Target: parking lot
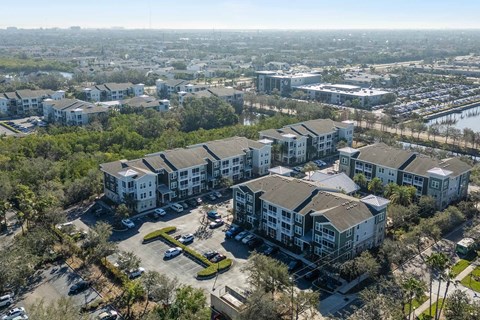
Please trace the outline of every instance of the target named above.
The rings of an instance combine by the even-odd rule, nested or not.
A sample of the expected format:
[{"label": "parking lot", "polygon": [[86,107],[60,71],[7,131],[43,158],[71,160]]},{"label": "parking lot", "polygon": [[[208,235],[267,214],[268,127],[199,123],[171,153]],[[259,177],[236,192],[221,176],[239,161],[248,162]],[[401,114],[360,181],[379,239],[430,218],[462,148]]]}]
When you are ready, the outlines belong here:
[{"label": "parking lot", "polygon": [[[31,285],[25,289],[29,290],[23,295],[20,292],[15,299],[15,303],[12,307],[17,306],[25,308],[28,315],[28,307],[43,299],[47,299],[48,297],[47,303],[58,300],[62,297],[71,297],[75,305],[82,306],[96,299],[98,295],[91,287],[82,292],[76,293],[78,294],[69,295],[69,288],[75,283],[82,279],[75,273],[66,264],[62,264],[39,271],[32,280]],[[3,312],[8,310],[2,310]]]}]

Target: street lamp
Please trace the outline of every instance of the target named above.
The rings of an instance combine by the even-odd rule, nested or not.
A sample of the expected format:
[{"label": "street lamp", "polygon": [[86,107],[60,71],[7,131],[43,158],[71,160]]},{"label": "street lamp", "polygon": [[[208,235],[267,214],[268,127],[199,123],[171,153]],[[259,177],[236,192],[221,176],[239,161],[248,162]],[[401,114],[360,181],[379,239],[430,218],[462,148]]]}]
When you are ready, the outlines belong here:
[{"label": "street lamp", "polygon": [[219,271],[219,267],[220,261],[218,261],[217,264],[217,271],[214,283],[212,289],[212,291],[215,291],[215,285],[218,278]]},{"label": "street lamp", "polygon": [[295,319],[294,318],[294,279],[291,275],[291,277],[289,277],[291,288],[291,320]]}]

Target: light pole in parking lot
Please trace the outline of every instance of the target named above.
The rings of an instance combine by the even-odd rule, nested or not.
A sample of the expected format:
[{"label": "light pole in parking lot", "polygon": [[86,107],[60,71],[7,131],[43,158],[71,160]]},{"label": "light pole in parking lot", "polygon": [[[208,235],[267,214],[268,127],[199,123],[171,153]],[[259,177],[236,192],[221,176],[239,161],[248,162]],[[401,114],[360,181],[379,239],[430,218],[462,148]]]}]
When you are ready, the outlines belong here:
[{"label": "light pole in parking lot", "polygon": [[219,266],[220,262],[221,261],[217,262],[217,271],[214,283],[213,284],[212,291],[215,291],[215,285],[218,278],[219,270]]}]

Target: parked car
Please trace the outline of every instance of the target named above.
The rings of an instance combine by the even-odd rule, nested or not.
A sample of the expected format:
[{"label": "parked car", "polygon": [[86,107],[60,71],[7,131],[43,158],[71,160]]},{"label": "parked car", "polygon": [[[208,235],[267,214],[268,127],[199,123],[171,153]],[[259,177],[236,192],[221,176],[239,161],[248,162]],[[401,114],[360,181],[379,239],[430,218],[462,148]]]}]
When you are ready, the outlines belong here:
[{"label": "parked car", "polygon": [[24,315],[17,316],[11,319],[12,320],[28,320],[29,318],[26,314]]},{"label": "parked car", "polygon": [[189,199],[187,200],[186,201],[186,202],[189,206],[194,207],[198,206],[197,205],[197,203],[196,199]]},{"label": "parked car", "polygon": [[320,276],[320,270],[318,269],[314,269],[305,274],[304,279],[310,281],[312,281],[316,279]]},{"label": "parked car", "polygon": [[233,226],[227,230],[225,234],[225,237],[228,238],[233,238],[238,235],[238,234],[244,230],[242,227],[238,226]]},{"label": "parked car", "polygon": [[194,238],[194,235],[192,234],[185,234],[187,235],[182,235],[178,240],[180,243],[185,244],[193,242]]},{"label": "parked car", "polygon": [[258,247],[264,243],[264,240],[260,238],[256,237],[255,237],[247,243],[248,247],[252,250]]},{"label": "parked car", "polygon": [[209,200],[214,201],[216,200],[216,196],[212,193],[207,196]]},{"label": "parked car", "polygon": [[1,296],[0,299],[0,307],[5,307],[11,305],[13,302],[13,295],[11,294],[6,294],[8,295]]},{"label": "parked car", "polygon": [[165,216],[166,215],[166,211],[164,209],[160,208],[156,208],[154,211],[154,213],[155,213],[161,216]]},{"label": "parked car", "polygon": [[261,253],[267,256],[270,256],[275,254],[279,252],[279,247],[277,246],[267,246]]},{"label": "parked car", "polygon": [[145,271],[146,270],[142,267],[139,267],[139,268],[132,270],[128,273],[129,280],[130,279],[134,279],[141,276]]},{"label": "parked car", "polygon": [[218,199],[222,198],[223,196],[221,192],[217,191],[215,191],[214,194]]},{"label": "parked car", "polygon": [[240,241],[245,238],[245,237],[249,235],[249,232],[247,231],[243,231],[241,232],[235,236],[235,240]]},{"label": "parked car", "polygon": [[219,254],[216,255],[209,260],[213,263],[217,263],[227,258],[226,257],[226,256],[219,253]]},{"label": "parked car", "polygon": [[251,234],[248,235],[241,240],[242,242],[242,243],[246,244],[251,240],[255,238],[255,235]]},{"label": "parked car", "polygon": [[219,227],[223,225],[224,223],[225,222],[221,219],[215,219],[215,221],[211,222],[209,226],[210,229],[214,229]]},{"label": "parked car", "polygon": [[208,212],[207,211],[207,216],[208,218],[216,220],[216,219],[220,219],[221,217],[221,216],[217,211],[213,210]]},{"label": "parked car", "polygon": [[218,252],[213,250],[209,250],[211,251],[204,252],[203,255],[203,256],[209,260],[218,254]]},{"label": "parked car", "polygon": [[189,207],[187,203],[183,201],[178,203],[185,209],[188,209]]},{"label": "parked car", "polygon": [[118,316],[118,313],[114,310],[107,310],[109,311],[105,311],[99,314],[97,318],[99,320],[116,320]]},{"label": "parked car", "polygon": [[25,309],[22,307],[16,307],[18,308],[13,308],[8,311],[2,318],[2,320],[11,320],[17,317],[26,315]]},{"label": "parked car", "polygon": [[295,259],[291,261],[290,261],[288,265],[288,272],[292,272],[301,267],[302,267],[303,263],[301,260]]},{"label": "parked car", "polygon": [[130,229],[135,227],[135,225],[133,221],[129,219],[124,219],[120,221],[122,222],[121,223],[126,227]]},{"label": "parked car", "polygon": [[182,210],[184,210],[182,206],[177,203],[174,203],[169,206],[175,211],[179,213],[184,211]]},{"label": "parked car", "polygon": [[181,254],[183,250],[179,247],[174,247],[176,248],[171,248],[166,251],[164,255],[165,258],[172,258],[177,256]]},{"label": "parked car", "polygon": [[303,169],[303,167],[299,166],[295,166],[297,167],[292,168],[292,170],[298,173],[301,173]]},{"label": "parked car", "polygon": [[202,198],[200,197],[196,198],[195,200],[197,204],[197,205],[201,205],[203,202]]},{"label": "parked car", "polygon": [[85,290],[89,287],[90,283],[84,280],[81,280],[70,287],[69,292],[69,294],[76,294]]}]

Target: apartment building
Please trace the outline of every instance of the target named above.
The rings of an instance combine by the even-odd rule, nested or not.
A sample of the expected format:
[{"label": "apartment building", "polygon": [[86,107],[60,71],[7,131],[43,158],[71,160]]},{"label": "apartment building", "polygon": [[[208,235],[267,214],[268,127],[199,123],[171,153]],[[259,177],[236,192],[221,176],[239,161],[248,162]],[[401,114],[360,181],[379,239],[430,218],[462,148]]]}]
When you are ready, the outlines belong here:
[{"label": "apartment building", "polygon": [[234,221],[261,234],[270,240],[296,252],[312,253],[318,257],[328,256],[332,258],[348,259],[367,249],[378,246],[384,241],[386,207],[390,201],[373,195],[359,199],[340,193],[326,191],[319,186],[312,182],[276,175],[271,175],[233,186],[233,197]]},{"label": "apartment building", "polygon": [[170,107],[170,101],[166,99],[161,100],[145,95],[139,96],[123,100],[121,103],[122,107],[128,106],[133,108],[144,109],[150,109],[162,112],[163,111],[168,111]]},{"label": "apartment building", "polygon": [[8,109],[9,103],[8,105],[9,100],[4,96],[1,96],[0,94],[0,115],[4,116],[7,115],[9,110]]},{"label": "apartment building", "polygon": [[268,71],[257,71],[256,75],[255,83],[257,92],[269,93],[276,88],[282,95],[288,95],[296,87],[309,84],[319,83],[321,80],[321,74],[309,73],[287,74],[282,72]]},{"label": "apartment building", "polygon": [[177,79],[167,80],[163,80],[160,79],[156,80],[157,96],[164,98],[169,98],[173,94],[179,94],[180,92],[184,94],[197,92],[206,90],[211,86],[206,84],[195,84],[190,81],[186,80]]},{"label": "apartment building", "polygon": [[273,153],[272,151],[273,160],[286,165],[293,165],[329,155],[337,151],[336,148],[338,142],[343,139],[350,147],[353,140],[354,123],[350,121],[338,122],[328,119],[316,119],[286,126],[280,129],[272,129],[260,131],[260,139],[268,139],[273,141]]},{"label": "apartment building", "polygon": [[107,113],[108,109],[104,107],[80,100],[74,99],[63,99],[59,100],[47,99],[43,101],[44,107],[44,117],[47,122],[71,126],[82,126],[88,124],[96,116]]},{"label": "apartment building", "polygon": [[0,94],[0,110],[5,110],[5,103],[6,105],[6,113],[11,116],[43,115],[43,101],[46,99],[58,100],[63,99],[65,95],[65,91],[61,90],[56,91],[48,90],[35,90],[26,89]]},{"label": "apartment building", "polygon": [[296,90],[300,90],[306,93],[310,99],[337,105],[343,105],[348,101],[358,100],[362,108],[370,107],[381,103],[383,98],[391,92],[368,88],[363,88],[359,86],[343,84],[316,84],[312,84],[302,85],[295,87]]},{"label": "apartment building", "polygon": [[231,88],[225,87],[223,88],[211,88],[204,90],[199,91],[190,93],[182,92],[180,94],[180,103],[183,104],[183,101],[188,98],[194,98],[209,97],[213,96],[217,97],[222,100],[233,105],[243,105],[244,97],[244,92]]},{"label": "apartment building", "polygon": [[144,95],[144,84],[120,83],[104,83],[106,84],[92,86],[83,90],[86,100],[95,102],[104,101],[111,101],[127,99],[127,98],[135,96],[136,97]]},{"label": "apartment building", "polygon": [[357,149],[351,148],[340,149],[339,170],[352,177],[359,173],[363,173],[368,180],[378,177],[384,184],[393,183],[400,185],[411,185],[417,188],[417,196],[426,195],[431,196],[436,199],[437,205],[441,210],[451,203],[466,198],[469,178],[472,167],[468,164],[455,157],[441,160],[433,158],[414,152],[392,147],[380,143]]},{"label": "apartment building", "polygon": [[[147,155],[143,158],[129,161],[124,160],[103,164],[99,167],[105,174],[104,180],[117,185],[124,181],[119,178],[119,170],[147,171],[155,175],[155,192],[145,198],[136,198],[139,192],[138,187],[134,180],[130,180],[134,189],[130,198],[143,201],[133,208],[139,212],[182,199],[201,194],[209,190],[220,187],[223,179],[230,179],[235,182],[266,174],[270,168],[271,144],[251,140],[243,137],[233,137],[194,145],[184,148],[169,150]],[[105,183],[104,187],[106,196],[116,202],[122,202],[126,198],[117,192],[118,188],[112,188],[110,184]]]}]

